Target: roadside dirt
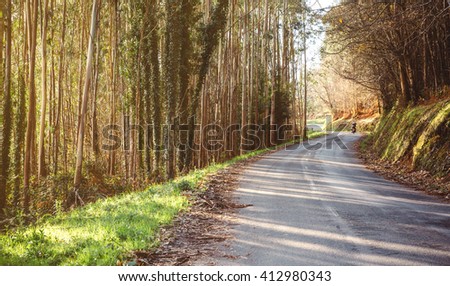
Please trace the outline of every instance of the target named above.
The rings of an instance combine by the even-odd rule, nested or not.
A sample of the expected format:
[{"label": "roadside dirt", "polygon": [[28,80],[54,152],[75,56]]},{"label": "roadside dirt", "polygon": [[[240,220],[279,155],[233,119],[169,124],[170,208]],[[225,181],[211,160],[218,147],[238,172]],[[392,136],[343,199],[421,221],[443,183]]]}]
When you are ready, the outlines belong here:
[{"label": "roadside dirt", "polygon": [[170,226],[163,228],[160,233],[160,239],[161,243],[160,247],[152,251],[138,251],[133,253],[134,257],[133,265],[148,266],[187,266],[192,265],[197,261],[213,256],[227,256],[219,249],[225,240],[232,238],[229,232],[233,220],[232,218],[237,209],[248,207],[250,205],[241,205],[236,203],[232,194],[234,190],[238,187],[240,175],[249,164],[258,160],[262,156],[257,156],[251,159],[237,163],[209,177],[204,184],[205,192],[199,192],[195,190],[185,192],[191,203],[189,210],[179,215]]}]

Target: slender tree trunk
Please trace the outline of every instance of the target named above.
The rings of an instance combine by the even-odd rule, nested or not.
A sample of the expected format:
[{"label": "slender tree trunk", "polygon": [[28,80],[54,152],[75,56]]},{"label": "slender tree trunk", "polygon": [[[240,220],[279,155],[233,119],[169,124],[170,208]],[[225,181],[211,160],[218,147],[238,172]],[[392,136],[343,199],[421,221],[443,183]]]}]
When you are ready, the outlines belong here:
[{"label": "slender tree trunk", "polygon": [[[0,126],[0,147],[1,151],[0,174],[0,217],[2,217],[6,208],[7,196],[7,182],[8,178],[10,161],[9,159],[10,145],[12,126],[12,113],[11,90],[11,1],[7,0],[6,6],[5,8],[5,1],[3,0],[0,3],[0,13],[1,11],[0,20],[0,98],[3,103],[3,119],[2,126]],[[5,76],[3,73],[3,46],[4,24],[4,20],[3,16],[6,7],[6,38],[5,63]]]},{"label": "slender tree trunk", "polygon": [[175,140],[175,135],[172,129],[173,127],[175,115],[176,99],[179,93],[180,48],[180,25],[179,20],[181,9],[181,5],[178,4],[178,0],[168,0],[166,3],[166,10],[168,14],[166,23],[165,40],[165,74],[166,80],[165,84],[166,92],[166,119],[165,142],[166,176],[169,180],[175,177],[175,154],[174,150]]},{"label": "slender tree trunk", "polygon": [[[192,47],[190,36],[191,33],[190,28],[192,20],[193,6],[192,0],[182,0],[182,18],[180,30],[181,41],[180,70],[180,97],[177,109],[179,114],[179,120],[180,124],[186,126],[188,122],[188,110],[185,109],[188,105],[191,97],[190,76],[191,71]],[[180,149],[178,159],[178,169],[180,172],[184,170],[185,166],[185,161],[187,150],[187,137],[186,130],[184,129],[179,131]]]},{"label": "slender tree trunk", "polygon": [[[229,118],[229,124],[226,128],[230,128],[235,125],[236,121],[236,111],[234,98],[235,90],[235,45],[235,31],[234,27],[235,11],[235,0],[232,0],[230,10],[229,16],[230,20],[229,19],[228,44],[229,54],[228,58],[229,66],[228,64],[229,74],[228,102]],[[229,151],[227,155],[230,159],[234,155],[235,147],[233,130],[227,130],[227,151]]]},{"label": "slender tree trunk", "polygon": [[38,0],[27,0],[27,12],[29,59],[29,81],[28,85],[29,93],[29,105],[27,119],[26,140],[24,166],[24,211],[27,215],[29,212],[30,202],[29,193],[30,181],[33,158],[32,157],[33,144],[35,135],[36,121],[36,96],[35,75],[36,53],[36,46],[38,10]]},{"label": "slender tree trunk", "polygon": [[60,44],[59,61],[58,91],[57,108],[55,122],[54,133],[54,137],[55,137],[53,141],[54,145],[54,158],[53,162],[54,164],[53,171],[56,176],[58,171],[58,167],[60,138],[60,124],[62,115],[61,114],[62,110],[64,87],[63,88],[64,82],[64,65],[65,43],[66,25],[67,19],[66,21],[67,15],[67,0],[64,0],[63,9],[63,14],[61,36]]},{"label": "slender tree trunk", "polygon": [[[50,166],[52,166],[52,162],[54,150],[53,148],[54,146],[53,141],[54,137],[53,134],[54,130],[53,128],[55,124],[56,110],[55,102],[56,94],[56,79],[55,56],[55,51],[56,49],[54,44],[55,34],[55,30],[54,25],[50,25],[52,26],[51,31],[51,56],[50,63],[51,67],[50,74],[49,100],[48,124],[50,128],[48,136],[48,151],[46,156],[47,164],[46,170],[47,174],[50,172]],[[51,0],[51,4],[49,9],[49,13],[54,12],[55,0]]]},{"label": "slender tree trunk", "polygon": [[[278,28],[278,17],[279,16],[275,15],[273,24],[274,34],[273,44],[272,67],[272,84],[270,116],[270,145],[277,144],[277,130],[278,126],[276,126],[277,121],[276,116],[276,103],[277,105],[276,97],[276,93],[278,88],[277,81],[277,70],[278,68],[277,63],[278,63],[277,59],[278,33],[279,35]],[[277,13],[277,11],[274,12]]]},{"label": "slender tree trunk", "polygon": [[40,124],[39,145],[38,176],[38,180],[42,177],[46,177],[45,151],[45,133],[46,125],[45,118],[46,114],[47,98],[47,37],[48,15],[48,0],[43,0],[43,11],[42,44],[42,67],[41,74],[42,72],[41,81],[41,105]]},{"label": "slender tree trunk", "polygon": [[89,38],[89,45],[87,55],[86,73],[85,80],[82,102],[81,114],[79,127],[78,141],[76,161],[76,165],[74,181],[74,186],[75,190],[78,190],[81,184],[82,176],[83,151],[84,143],[85,124],[86,118],[88,100],[89,96],[90,86],[92,75],[92,68],[94,52],[94,46],[96,34],[97,26],[97,22],[99,11],[101,5],[98,3],[102,0],[94,0],[92,11],[91,22],[91,26]]},{"label": "slender tree trunk", "polygon": [[[261,57],[263,61],[263,71],[264,93],[264,100],[268,102],[269,94],[269,80],[268,76],[269,66],[269,59],[267,51],[268,51],[270,44],[267,35],[269,30],[270,16],[269,0],[265,0],[264,30],[263,33],[264,37],[263,40],[262,55]],[[264,144],[266,148],[270,146],[270,136],[271,130],[269,118],[270,114],[269,107],[270,109],[270,104],[266,103],[265,106],[264,122],[265,128],[264,133],[265,137],[264,140]]]},{"label": "slender tree trunk", "polygon": [[[81,107],[83,87],[83,50],[85,45],[84,41],[86,37],[85,34],[86,27],[85,27],[87,20],[85,20],[85,10],[86,12],[85,6],[87,2],[83,0],[80,0],[80,12],[81,14],[79,20],[79,25],[80,33],[79,35],[80,39],[79,43],[79,47],[80,55],[79,53],[78,74],[78,111],[77,118],[78,116],[76,132],[74,135],[77,141],[78,140],[79,128],[80,128],[79,124],[81,123],[80,117],[81,117]],[[75,142],[75,146],[77,146],[78,142]]]},{"label": "slender tree trunk", "polygon": [[[19,207],[20,202],[21,180],[22,161],[24,145],[26,124],[25,125],[26,111],[26,101],[25,97],[26,87],[25,75],[26,71],[25,64],[26,60],[27,46],[25,41],[23,48],[17,50],[18,66],[17,79],[18,105],[16,111],[15,129],[17,130],[15,133],[15,145],[16,147],[14,151],[14,188],[12,201],[14,207]],[[25,9],[24,4],[22,1],[19,10],[21,15],[19,25],[19,30],[22,30],[25,37],[23,38],[27,38],[27,30],[25,26]]]},{"label": "slender tree trunk", "polygon": [[307,43],[306,25],[307,21],[306,16],[306,1],[304,1],[303,22],[303,38],[304,60],[303,73],[304,87],[303,108],[302,132],[302,137],[305,141],[307,138],[307,94],[308,90],[307,69]]},{"label": "slender tree trunk", "polygon": [[[153,108],[152,113],[149,109],[148,112],[152,114],[153,132],[153,148],[155,152],[155,159],[154,166],[155,176],[159,178],[161,163],[162,141],[161,127],[162,123],[162,112],[161,87],[160,67],[159,58],[160,56],[159,47],[158,22],[155,14],[150,11],[149,12],[150,43],[150,60],[151,64],[152,100],[150,98],[146,99],[153,104]],[[158,3],[156,0],[152,0],[151,5],[152,9],[157,9]]]},{"label": "slender tree trunk", "polygon": [[400,83],[402,95],[402,96],[399,102],[400,106],[404,107],[410,102],[411,98],[410,86],[407,73],[406,67],[404,63],[405,62],[399,61],[398,64]]},{"label": "slender tree trunk", "polygon": [[[117,60],[118,50],[117,52],[118,46],[118,3],[116,0],[111,3],[110,14],[110,48],[111,52],[110,57],[111,60],[110,65],[110,79],[111,83],[110,106],[110,118],[109,122],[110,126],[115,126],[116,122],[116,95],[118,82],[117,79],[117,68],[118,64]],[[109,160],[108,164],[109,168],[109,175],[112,176],[115,174],[116,156],[116,151],[112,149],[109,153]]]},{"label": "slender tree trunk", "polygon": [[100,67],[99,62],[101,50],[100,47],[100,27],[98,27],[99,30],[97,34],[97,38],[96,43],[97,41],[96,49],[97,47],[97,52],[95,60],[95,67],[93,88],[92,105],[92,116],[91,120],[92,130],[92,149],[94,157],[96,163],[100,154],[99,139],[98,121],[97,116],[97,105],[98,89],[99,81]]},{"label": "slender tree trunk", "polygon": [[240,153],[241,155],[245,153],[246,131],[247,120],[248,114],[248,56],[248,50],[249,46],[248,41],[248,20],[249,16],[248,14],[249,10],[248,5],[248,0],[244,0],[244,6],[242,18],[243,24],[243,36],[243,47],[242,52],[243,56],[242,69],[242,74],[241,93],[242,91],[241,100],[241,125],[240,148]]}]

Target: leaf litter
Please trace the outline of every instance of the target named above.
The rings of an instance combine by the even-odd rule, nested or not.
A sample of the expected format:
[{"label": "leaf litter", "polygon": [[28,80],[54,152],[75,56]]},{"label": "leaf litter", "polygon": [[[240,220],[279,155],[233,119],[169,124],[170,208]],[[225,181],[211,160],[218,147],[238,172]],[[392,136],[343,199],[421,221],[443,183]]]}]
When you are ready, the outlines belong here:
[{"label": "leaf litter", "polygon": [[413,170],[402,162],[397,162],[393,163],[376,157],[375,152],[371,152],[368,150],[363,150],[359,147],[362,139],[356,143],[356,147],[359,153],[359,157],[363,160],[368,169],[369,169],[389,180],[405,185],[412,188],[440,198],[447,202],[450,202],[450,173],[443,177],[436,177],[432,175],[427,171],[423,170]]},{"label": "leaf litter", "polygon": [[233,224],[233,214],[240,209],[252,206],[236,203],[232,193],[238,188],[240,176],[247,165],[258,160],[261,155],[232,165],[208,177],[200,188],[206,191],[193,190],[185,191],[184,195],[189,199],[191,205],[188,211],[180,214],[171,225],[161,229],[159,236],[160,244],[158,248],[148,251],[137,251],[133,252],[134,259],[127,265],[152,266],[183,266],[194,265],[196,261],[213,256],[220,256],[227,257],[228,254],[223,252],[222,248],[225,241],[234,238],[230,233],[230,229]]}]

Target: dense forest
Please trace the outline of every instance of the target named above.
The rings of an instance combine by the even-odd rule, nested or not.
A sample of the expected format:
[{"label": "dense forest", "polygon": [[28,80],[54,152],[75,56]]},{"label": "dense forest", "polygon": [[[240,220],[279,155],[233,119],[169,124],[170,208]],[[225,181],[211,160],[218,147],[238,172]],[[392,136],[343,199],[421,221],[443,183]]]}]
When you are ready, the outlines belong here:
[{"label": "dense forest", "polygon": [[0,208],[2,217],[20,214],[33,217],[82,204],[96,199],[171,179],[190,170],[228,159],[247,151],[273,145],[287,138],[278,126],[290,125],[289,138],[301,132],[302,109],[300,72],[302,57],[302,38],[305,16],[301,1],[157,0],[144,1],[116,0],[15,0],[2,2],[3,20],[1,24],[2,54],[2,74],[1,151]]},{"label": "dense forest", "polygon": [[[313,88],[317,97],[337,117],[349,111],[355,115],[363,109],[379,109],[380,113],[448,95],[450,83],[450,4],[447,0],[363,1],[344,1],[331,9],[312,10],[306,7],[304,1],[276,0],[7,0],[1,2],[2,18],[0,22],[1,62],[0,90],[1,106],[0,219],[21,215],[32,218],[61,209],[65,210],[97,199],[164,181],[214,162],[221,162],[248,151],[272,146],[298,135],[305,136],[308,92]],[[321,70],[308,73],[305,53],[309,37],[318,32],[307,28],[321,17],[326,31]]]},{"label": "dense forest", "polygon": [[[364,144],[368,146],[367,152],[374,155],[369,161],[381,160],[406,177],[427,177],[423,174],[414,176],[414,172],[424,172],[445,182],[450,181],[450,41],[450,1],[404,1],[346,1],[330,10],[322,20],[328,24],[324,42],[322,63],[319,69],[313,73],[315,92],[325,108],[343,122],[359,119],[360,128],[371,132]],[[423,184],[432,189],[429,182]],[[404,182],[400,176],[397,180]]]},{"label": "dense forest", "polygon": [[318,109],[325,108],[336,118],[361,114],[387,113],[397,106],[401,108],[418,105],[433,99],[448,97],[448,87],[450,83],[449,64],[450,60],[449,15],[449,1],[342,1],[343,3],[330,10],[322,19],[326,24],[326,36],[322,50],[322,61],[320,67],[312,71],[310,77],[312,78],[311,91],[318,102]]},{"label": "dense forest", "polygon": [[[404,0],[400,1],[343,1],[342,5],[335,7],[324,16],[324,21],[329,24],[324,49],[324,58],[320,78],[335,78],[320,85],[322,89],[322,96],[329,107],[339,113],[348,110],[348,101],[353,102],[354,108],[369,103],[371,96],[380,108],[381,113],[390,112],[396,105],[400,108],[417,105],[433,98],[443,98],[447,96],[450,82],[450,2],[443,0],[430,1],[424,0]],[[342,92],[330,92],[330,88],[336,88]],[[348,84],[337,83],[339,79]]]}]

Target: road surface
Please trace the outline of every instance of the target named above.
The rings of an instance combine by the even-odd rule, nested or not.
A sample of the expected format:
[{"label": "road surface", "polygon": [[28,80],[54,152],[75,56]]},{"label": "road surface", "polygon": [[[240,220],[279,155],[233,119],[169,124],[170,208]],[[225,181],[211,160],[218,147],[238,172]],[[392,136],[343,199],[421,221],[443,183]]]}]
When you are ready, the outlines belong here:
[{"label": "road surface", "polygon": [[[360,136],[342,133],[339,137],[349,149],[343,149],[333,142],[333,136],[313,140],[311,144],[320,143],[324,145],[316,151],[297,145],[266,156],[249,167],[243,175],[236,197],[240,203],[254,205],[238,212],[232,232],[235,237],[224,249],[228,258],[218,258],[214,263],[218,265],[244,265],[255,266],[278,265],[450,265],[450,205],[423,193],[386,180],[364,167],[356,156],[353,144]],[[331,148],[326,148],[326,141],[333,143]]]}]

